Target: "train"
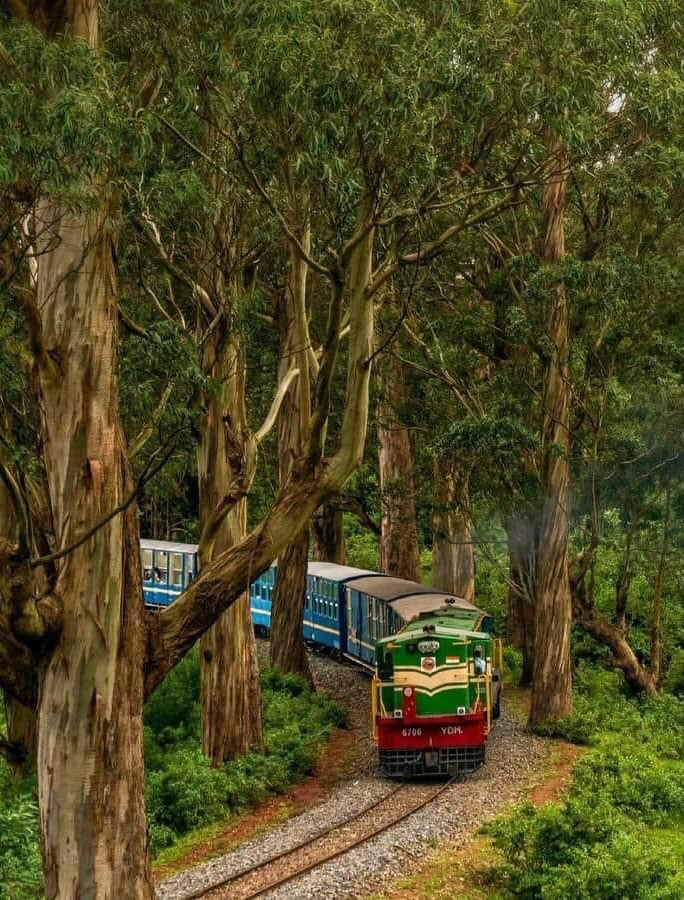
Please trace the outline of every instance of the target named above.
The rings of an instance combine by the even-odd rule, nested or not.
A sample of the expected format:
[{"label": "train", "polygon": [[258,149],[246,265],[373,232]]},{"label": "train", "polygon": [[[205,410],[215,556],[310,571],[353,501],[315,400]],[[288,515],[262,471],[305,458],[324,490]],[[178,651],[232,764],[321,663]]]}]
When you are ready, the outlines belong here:
[{"label": "train", "polygon": [[[422,584],[354,567],[314,561],[308,563],[303,629],[304,639],[315,647],[340,654],[371,673],[371,722],[381,770],[389,778],[452,776],[472,771],[484,763],[487,738],[500,711],[503,661],[502,642],[495,637],[492,616],[466,600]],[[197,545],[150,540],[141,540],[144,598],[148,608],[160,610],[172,604],[198,573]],[[270,632],[272,594],[277,574],[277,563],[253,581],[249,590],[252,621],[257,631]]]}]

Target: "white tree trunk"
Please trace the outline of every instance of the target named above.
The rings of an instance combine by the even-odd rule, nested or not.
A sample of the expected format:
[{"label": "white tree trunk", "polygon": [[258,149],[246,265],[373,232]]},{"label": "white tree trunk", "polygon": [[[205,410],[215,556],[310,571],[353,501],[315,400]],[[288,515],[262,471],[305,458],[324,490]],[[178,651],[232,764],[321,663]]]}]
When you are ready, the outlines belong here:
[{"label": "white tree trunk", "polygon": [[[136,513],[132,505],[126,513],[115,517],[84,544],[59,561],[54,594],[64,610],[60,636],[43,669],[38,718],[38,767],[40,811],[46,895],[53,900],[153,897],[143,791],[142,709],[143,705],[144,616]],[[105,210],[85,215],[63,213],[46,203],[37,210],[41,223],[51,223],[38,244],[37,286],[32,335],[36,354],[45,462],[57,549],[66,547],[124,500],[132,488],[120,423],[117,378],[117,312],[115,275]]]}]

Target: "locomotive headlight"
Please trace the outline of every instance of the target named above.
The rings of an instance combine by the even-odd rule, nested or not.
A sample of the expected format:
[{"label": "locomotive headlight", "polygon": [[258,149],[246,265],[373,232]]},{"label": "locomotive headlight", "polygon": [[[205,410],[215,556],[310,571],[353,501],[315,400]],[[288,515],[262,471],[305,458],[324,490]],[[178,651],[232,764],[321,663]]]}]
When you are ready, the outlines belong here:
[{"label": "locomotive headlight", "polygon": [[439,649],[439,640],[421,640],[418,644],[418,649],[420,653],[425,654],[432,655],[436,654]]},{"label": "locomotive headlight", "polygon": [[413,688],[409,686],[410,687],[405,687],[403,692],[405,697],[411,697],[413,694]]}]

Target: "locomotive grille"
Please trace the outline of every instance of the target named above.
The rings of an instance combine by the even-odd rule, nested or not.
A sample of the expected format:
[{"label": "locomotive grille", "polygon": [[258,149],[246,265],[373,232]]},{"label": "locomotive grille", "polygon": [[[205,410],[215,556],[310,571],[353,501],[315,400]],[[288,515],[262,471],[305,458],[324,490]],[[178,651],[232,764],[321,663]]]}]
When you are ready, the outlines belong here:
[{"label": "locomotive grille", "polygon": [[379,750],[379,756],[380,765],[384,774],[390,777],[425,776],[442,776],[471,772],[483,765],[485,761],[485,745],[470,747],[455,747],[443,748],[433,752],[433,757],[437,756],[436,765],[426,765],[425,751],[407,750]]}]

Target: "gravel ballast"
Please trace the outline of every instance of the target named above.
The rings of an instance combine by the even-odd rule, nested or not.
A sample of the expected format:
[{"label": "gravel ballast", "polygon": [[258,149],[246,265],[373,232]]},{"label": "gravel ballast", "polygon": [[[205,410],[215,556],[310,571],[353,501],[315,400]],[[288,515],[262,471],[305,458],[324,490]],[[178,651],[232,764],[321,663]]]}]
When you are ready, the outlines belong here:
[{"label": "gravel ballast", "polygon": [[[549,750],[546,742],[527,733],[511,715],[504,700],[501,716],[488,741],[486,765],[462,782],[451,786],[432,802],[403,822],[334,860],[264,896],[279,900],[304,900],[310,898],[364,897],[403,874],[439,840],[464,841],[508,804],[520,798],[532,774]],[[375,748],[369,730],[369,678],[351,666],[315,654],[311,659],[312,670],[317,687],[330,693],[347,709],[356,740],[340,782],[324,801],[271,830],[243,844],[235,851],[177,875],[158,885],[158,900],[183,900],[196,891],[209,888],[227,876],[290,848],[360,810],[375,798],[379,800],[397,785],[380,777],[377,769]],[[228,888],[223,892],[211,892],[212,900],[230,896]],[[425,784],[415,786],[416,791],[425,791]]]}]

